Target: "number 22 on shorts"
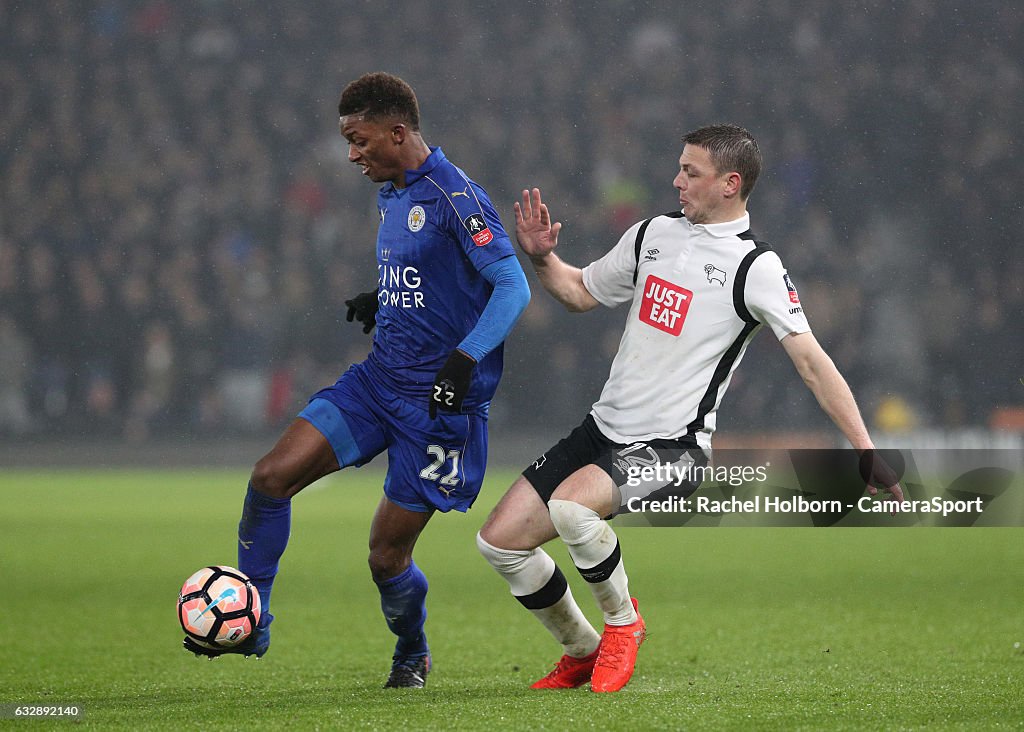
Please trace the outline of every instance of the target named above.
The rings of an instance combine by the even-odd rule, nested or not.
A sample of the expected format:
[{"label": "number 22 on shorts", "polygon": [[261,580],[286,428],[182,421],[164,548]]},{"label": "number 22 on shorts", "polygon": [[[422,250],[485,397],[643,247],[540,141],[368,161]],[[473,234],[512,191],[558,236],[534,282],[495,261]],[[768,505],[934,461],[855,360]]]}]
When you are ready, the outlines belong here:
[{"label": "number 22 on shorts", "polygon": [[[460,471],[460,464],[461,452],[455,449],[447,450],[441,446],[432,444],[427,446],[426,451],[433,461],[421,470],[419,474],[422,479],[436,482],[441,486],[448,486],[453,488],[461,483]],[[450,460],[451,470],[444,475],[439,472]],[[440,488],[446,493],[451,491]]]}]

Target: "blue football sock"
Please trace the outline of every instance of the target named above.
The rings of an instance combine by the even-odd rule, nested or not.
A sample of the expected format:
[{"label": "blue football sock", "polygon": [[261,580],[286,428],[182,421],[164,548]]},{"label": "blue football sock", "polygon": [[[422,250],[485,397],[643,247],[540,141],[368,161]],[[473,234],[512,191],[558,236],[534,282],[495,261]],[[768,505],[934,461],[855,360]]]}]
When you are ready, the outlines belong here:
[{"label": "blue football sock", "polygon": [[423,629],[426,618],[425,598],[428,590],[428,584],[425,576],[415,563],[411,563],[408,569],[396,577],[377,583],[381,596],[381,607],[389,628],[398,638],[395,650],[395,656],[421,656],[428,653],[428,647]]},{"label": "blue football sock", "polygon": [[269,612],[271,589],[278,570],[279,560],[286,548],[290,533],[291,500],[273,498],[254,490],[250,481],[244,502],[242,515],[238,529],[238,568],[252,580],[259,592],[263,614]]}]

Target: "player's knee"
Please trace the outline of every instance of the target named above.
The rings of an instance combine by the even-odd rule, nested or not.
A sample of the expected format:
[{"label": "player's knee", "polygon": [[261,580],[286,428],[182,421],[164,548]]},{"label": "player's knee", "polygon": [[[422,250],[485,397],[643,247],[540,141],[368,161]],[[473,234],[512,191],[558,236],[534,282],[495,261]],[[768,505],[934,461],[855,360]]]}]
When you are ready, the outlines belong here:
[{"label": "player's knee", "polygon": [[293,487],[293,482],[289,480],[279,461],[268,455],[258,461],[254,467],[250,480],[253,489],[265,495],[278,499],[289,498],[294,494]]},{"label": "player's knee", "polygon": [[560,537],[568,544],[578,544],[586,541],[600,524],[601,518],[594,510],[574,501],[562,500],[553,498],[548,502],[549,514],[552,522]]},{"label": "player's knee", "polygon": [[379,583],[397,576],[407,569],[411,562],[411,555],[404,550],[398,548],[382,546],[383,547],[372,547],[368,557],[368,564],[373,580]]},{"label": "player's knee", "polygon": [[500,573],[507,574],[518,572],[528,560],[532,552],[525,550],[512,550],[500,548],[489,543],[483,536],[482,531],[476,535],[476,545],[482,556]]}]

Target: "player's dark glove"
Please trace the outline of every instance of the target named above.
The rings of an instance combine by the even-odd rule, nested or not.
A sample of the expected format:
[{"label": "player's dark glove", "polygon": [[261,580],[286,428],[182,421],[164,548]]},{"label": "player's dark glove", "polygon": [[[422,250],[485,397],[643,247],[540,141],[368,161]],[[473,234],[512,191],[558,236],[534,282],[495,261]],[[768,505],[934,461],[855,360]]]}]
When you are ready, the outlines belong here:
[{"label": "player's dark glove", "polygon": [[379,305],[378,294],[376,290],[360,294],[344,302],[348,309],[346,317],[347,323],[356,320],[363,324],[363,332],[368,334],[376,326],[376,315]]},{"label": "player's dark glove", "polygon": [[445,363],[438,372],[432,389],[429,407],[429,414],[432,419],[436,417],[438,409],[445,412],[460,413],[464,399],[469,390],[473,371],[476,361],[456,348],[450,355]]}]

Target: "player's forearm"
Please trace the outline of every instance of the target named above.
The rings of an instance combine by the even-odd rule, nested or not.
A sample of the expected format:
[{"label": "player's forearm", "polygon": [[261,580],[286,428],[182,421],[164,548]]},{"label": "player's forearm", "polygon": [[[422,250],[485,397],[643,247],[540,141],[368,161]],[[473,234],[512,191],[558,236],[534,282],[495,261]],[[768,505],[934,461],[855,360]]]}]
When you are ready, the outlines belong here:
[{"label": "player's forearm", "polygon": [[531,262],[543,287],[557,300],[571,312],[584,312],[594,308],[599,304],[588,291],[583,283],[582,270],[563,261],[555,254],[551,253],[543,257],[531,257]]},{"label": "player's forearm", "polygon": [[801,374],[805,382],[816,398],[819,404],[856,450],[873,449],[873,444],[853,395],[847,383],[830,358],[826,356],[820,362],[801,370]]},{"label": "player's forearm", "polygon": [[518,318],[528,305],[530,298],[530,291],[528,283],[520,265],[513,255],[486,266],[480,273],[494,288],[488,301],[476,325],[457,348],[478,362],[507,338]]}]

